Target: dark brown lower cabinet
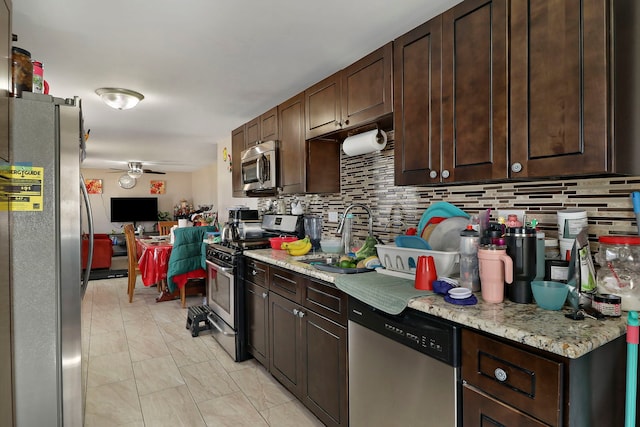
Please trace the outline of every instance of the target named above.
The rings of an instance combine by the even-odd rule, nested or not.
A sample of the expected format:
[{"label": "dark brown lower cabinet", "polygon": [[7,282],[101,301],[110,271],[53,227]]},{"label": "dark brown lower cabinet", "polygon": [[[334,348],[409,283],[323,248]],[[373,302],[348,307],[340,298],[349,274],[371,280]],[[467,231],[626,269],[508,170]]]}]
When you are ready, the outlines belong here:
[{"label": "dark brown lower cabinet", "polygon": [[[290,391],[327,426],[348,426],[347,332],[346,323],[342,324],[343,318],[346,314],[346,297],[334,287],[278,268],[270,268],[269,314],[269,368],[272,375]],[[277,293],[285,291],[283,286],[271,286],[275,283],[297,283],[301,295],[305,295],[302,305]],[[309,306],[316,307],[318,312],[311,310]],[[287,292],[290,297],[296,293]],[[289,277],[292,273],[298,278]],[[325,313],[330,313],[331,320]]]},{"label": "dark brown lower cabinet", "polygon": [[511,426],[526,427],[542,427],[547,425],[510,406],[507,405],[485,394],[474,388],[464,385],[463,388],[463,400],[464,404],[463,421],[463,426],[486,427]]},{"label": "dark brown lower cabinet", "polygon": [[245,297],[247,320],[247,347],[249,352],[259,363],[268,368],[268,344],[269,340],[268,331],[268,321],[269,307],[268,290],[263,287],[247,281],[245,284]]}]

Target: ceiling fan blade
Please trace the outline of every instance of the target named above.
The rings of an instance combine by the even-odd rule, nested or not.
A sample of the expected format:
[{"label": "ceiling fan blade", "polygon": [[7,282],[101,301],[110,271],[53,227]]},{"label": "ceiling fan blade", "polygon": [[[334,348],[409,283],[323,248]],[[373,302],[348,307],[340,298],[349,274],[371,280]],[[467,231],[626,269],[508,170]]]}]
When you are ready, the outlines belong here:
[{"label": "ceiling fan blade", "polygon": [[151,170],[149,169],[144,169],[143,171],[144,173],[155,174],[165,174],[165,172]]}]

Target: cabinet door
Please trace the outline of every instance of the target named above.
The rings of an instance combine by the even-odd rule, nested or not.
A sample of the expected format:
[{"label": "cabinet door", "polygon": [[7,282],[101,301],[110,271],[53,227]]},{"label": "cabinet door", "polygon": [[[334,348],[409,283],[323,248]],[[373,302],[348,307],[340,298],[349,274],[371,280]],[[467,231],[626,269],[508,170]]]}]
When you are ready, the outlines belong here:
[{"label": "cabinet door", "polygon": [[300,193],[305,192],[305,150],[304,93],[300,93],[279,105],[278,110],[280,137],[279,154],[280,158],[279,162],[280,166],[280,182],[284,193]]},{"label": "cabinet door", "polygon": [[372,122],[381,117],[392,112],[393,108],[392,95],[392,78],[393,44],[389,43],[349,66],[342,73],[342,108],[341,108],[343,127],[353,127]]},{"label": "cabinet door", "polygon": [[508,80],[507,44],[508,18],[506,0],[467,0],[442,14],[442,182],[458,182],[507,178],[507,124]]},{"label": "cabinet door", "polygon": [[331,76],[312,86],[305,91],[306,139],[308,139],[340,130],[342,129],[341,114],[341,71]]},{"label": "cabinet door", "polygon": [[347,329],[309,310],[306,309],[300,312],[302,320],[302,366],[304,370],[301,400],[325,425],[330,426],[348,425],[348,415],[347,342]]},{"label": "cabinet door", "polygon": [[306,192],[311,193],[335,193],[340,192],[340,142],[333,140],[310,140],[306,142],[306,182],[307,180]]},{"label": "cabinet door", "polygon": [[269,355],[268,348],[268,326],[269,302],[267,289],[247,281],[246,286],[247,345],[249,353],[259,362],[268,369],[269,365],[268,359]]},{"label": "cabinet door", "polygon": [[290,270],[275,267],[271,266],[269,270],[269,290],[276,293],[301,305],[305,277]]},{"label": "cabinet door", "polygon": [[245,127],[244,125],[232,131],[232,193],[233,197],[244,197],[243,184],[242,186],[241,153],[245,148]]},{"label": "cabinet door", "polygon": [[11,1],[5,0],[0,5],[0,158],[8,162],[9,160],[9,97],[11,89],[11,28]]},{"label": "cabinet door", "polygon": [[298,314],[301,306],[270,291],[269,298],[270,339],[269,344],[269,366],[271,374],[277,379],[290,391],[297,396],[300,396],[302,385],[303,361],[302,352],[300,318]]},{"label": "cabinet door", "polygon": [[277,107],[273,107],[273,108],[261,115],[259,119],[260,121],[260,140],[261,142],[273,140],[278,140],[279,136],[278,127],[278,111]]},{"label": "cabinet door", "polygon": [[245,124],[246,128],[245,146],[248,147],[254,146],[260,142],[260,134],[261,130],[260,125],[261,124],[260,117],[258,117]]},{"label": "cabinet door", "polygon": [[463,388],[463,400],[464,404],[463,413],[463,426],[467,427],[488,426],[486,427],[505,426],[532,427],[543,427],[547,425],[503,403],[496,400],[474,388],[464,385]]},{"label": "cabinet door", "polygon": [[394,65],[394,85],[395,177],[395,185],[416,185],[440,182],[441,121],[441,16],[438,16],[395,40],[393,45]]},{"label": "cabinet door", "polygon": [[511,177],[539,177],[596,173],[608,171],[611,159],[607,152],[609,137],[608,92],[607,47],[608,40],[607,23],[609,15],[607,0],[554,0],[541,2],[524,0],[513,0],[511,4],[511,136]]}]

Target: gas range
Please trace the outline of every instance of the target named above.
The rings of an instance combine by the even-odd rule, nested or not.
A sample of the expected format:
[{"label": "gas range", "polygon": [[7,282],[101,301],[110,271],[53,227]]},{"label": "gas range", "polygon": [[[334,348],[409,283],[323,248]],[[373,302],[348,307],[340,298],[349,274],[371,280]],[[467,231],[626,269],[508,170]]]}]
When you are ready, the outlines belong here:
[{"label": "gas range", "polygon": [[255,249],[265,249],[271,247],[267,236],[262,238],[256,239],[227,242],[208,244],[206,251],[206,259],[228,267],[234,267],[237,262],[237,256],[242,255],[244,250]]}]

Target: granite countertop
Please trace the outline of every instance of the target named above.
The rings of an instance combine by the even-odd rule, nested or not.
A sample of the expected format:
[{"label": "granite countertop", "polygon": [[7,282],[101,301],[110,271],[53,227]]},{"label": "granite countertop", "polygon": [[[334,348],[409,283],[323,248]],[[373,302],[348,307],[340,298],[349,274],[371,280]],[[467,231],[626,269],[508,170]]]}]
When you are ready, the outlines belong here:
[{"label": "granite countertop", "polygon": [[[441,295],[431,295],[415,297],[408,301],[408,307],[460,324],[467,327],[569,358],[578,358],[619,337],[626,333],[626,314],[619,318],[609,318],[602,320],[586,319],[578,322],[567,318],[563,315],[571,311],[568,307],[560,311],[551,311],[540,309],[534,304],[519,304],[508,301],[498,304],[484,303],[479,292],[477,292],[478,304],[471,306],[459,306],[447,303]],[[317,258],[323,254],[310,254],[303,257],[291,257],[285,251],[266,249],[245,251],[246,256],[328,282],[334,283],[341,274],[321,271],[299,261],[307,259]],[[406,280],[408,286],[412,286],[411,280]]]}]

